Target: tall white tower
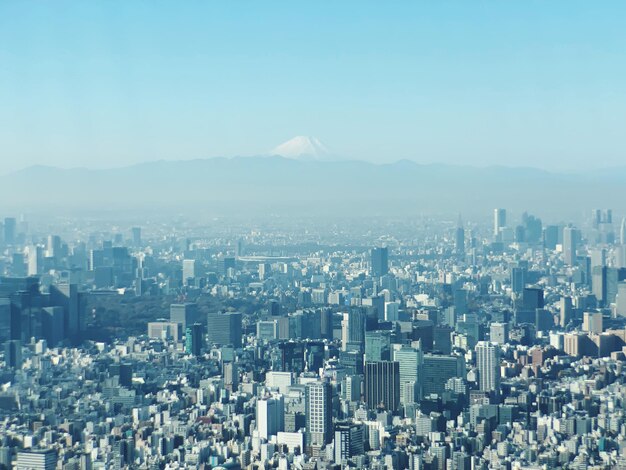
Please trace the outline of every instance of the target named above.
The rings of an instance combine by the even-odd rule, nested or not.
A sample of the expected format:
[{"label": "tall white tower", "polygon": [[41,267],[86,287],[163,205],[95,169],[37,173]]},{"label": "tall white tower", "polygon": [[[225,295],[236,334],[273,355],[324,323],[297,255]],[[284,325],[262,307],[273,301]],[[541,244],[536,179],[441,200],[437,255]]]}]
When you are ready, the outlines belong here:
[{"label": "tall white tower", "polygon": [[275,394],[274,396],[261,399],[257,401],[257,428],[259,432],[259,437],[269,440],[271,436],[277,435],[278,431],[284,431],[284,416],[285,412],[284,399],[283,395],[279,394]]},{"label": "tall white tower", "polygon": [[500,229],[506,226],[506,209],[496,208],[494,211],[494,237],[498,237],[499,233],[500,233]]},{"label": "tall white tower", "polygon": [[500,351],[498,345],[485,341],[481,341],[477,343],[475,350],[477,355],[476,361],[478,369],[480,390],[486,392],[494,392],[499,393],[500,383]]}]

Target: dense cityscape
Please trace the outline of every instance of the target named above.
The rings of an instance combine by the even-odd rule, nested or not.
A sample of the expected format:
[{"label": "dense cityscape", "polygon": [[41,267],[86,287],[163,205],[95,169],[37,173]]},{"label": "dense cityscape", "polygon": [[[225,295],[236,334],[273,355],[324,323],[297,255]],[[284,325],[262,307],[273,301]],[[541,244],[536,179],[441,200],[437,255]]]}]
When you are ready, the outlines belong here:
[{"label": "dense cityscape", "polygon": [[594,210],[575,223],[542,221],[539,217],[497,209],[476,222],[462,218],[292,219],[269,217],[261,220],[170,218],[171,223],[146,219],[142,225],[98,218],[40,220],[8,215],[2,220],[0,271],[0,468],[35,469],[197,468],[202,469],[341,469],[345,468],[463,470],[477,469],[626,468],[625,361],[626,345],[626,221],[614,219],[611,209]]}]

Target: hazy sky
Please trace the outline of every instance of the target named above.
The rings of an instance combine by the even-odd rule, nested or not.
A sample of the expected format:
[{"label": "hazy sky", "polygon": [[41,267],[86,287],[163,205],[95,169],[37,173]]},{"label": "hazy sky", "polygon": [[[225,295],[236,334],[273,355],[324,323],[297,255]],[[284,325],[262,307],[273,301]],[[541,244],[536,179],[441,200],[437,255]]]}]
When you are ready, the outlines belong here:
[{"label": "hazy sky", "polygon": [[522,165],[568,169],[626,164],[626,27],[626,3],[622,1],[461,1],[387,2],[151,1],[0,1],[0,173],[37,163],[64,166],[106,167],[157,159],[184,159],[261,153],[296,135],[314,135],[342,156],[382,162],[408,158],[421,162]]}]

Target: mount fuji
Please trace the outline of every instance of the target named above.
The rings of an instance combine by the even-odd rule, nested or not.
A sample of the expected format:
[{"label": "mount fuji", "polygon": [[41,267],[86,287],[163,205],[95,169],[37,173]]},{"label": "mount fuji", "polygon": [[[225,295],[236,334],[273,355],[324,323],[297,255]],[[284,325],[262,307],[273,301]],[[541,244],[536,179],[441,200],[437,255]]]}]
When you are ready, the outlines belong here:
[{"label": "mount fuji", "polygon": [[327,146],[323,144],[320,140],[314,137],[302,136],[297,136],[279,145],[270,151],[270,155],[280,156],[286,158],[301,160],[328,161],[337,159],[330,151]]}]

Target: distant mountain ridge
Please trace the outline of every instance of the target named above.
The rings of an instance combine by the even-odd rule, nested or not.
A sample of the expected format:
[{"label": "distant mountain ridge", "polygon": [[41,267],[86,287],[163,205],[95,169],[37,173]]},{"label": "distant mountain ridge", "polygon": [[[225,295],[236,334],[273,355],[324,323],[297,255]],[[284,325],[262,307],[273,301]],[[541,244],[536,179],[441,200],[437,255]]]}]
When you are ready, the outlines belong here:
[{"label": "distant mountain ridge", "polygon": [[377,164],[354,160],[332,161],[288,158],[277,156],[214,158],[177,161],[164,160],[102,170],[81,168],[67,169],[38,165],[0,177],[0,197],[8,207],[63,207],[70,208],[135,207],[191,208],[195,207],[258,212],[277,211],[305,213],[309,211],[333,214],[402,214],[450,212],[481,213],[497,206],[521,210],[580,211],[595,207],[610,207],[619,210],[625,198],[626,172],[571,174],[559,174],[533,168],[514,168],[495,166],[483,168],[437,164],[425,165],[406,160],[385,164]]}]

